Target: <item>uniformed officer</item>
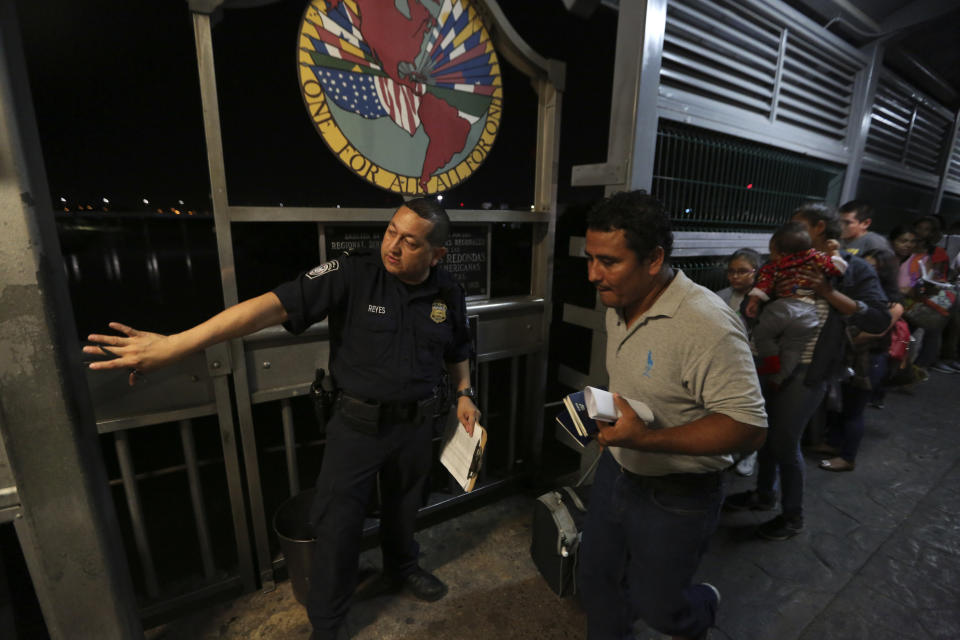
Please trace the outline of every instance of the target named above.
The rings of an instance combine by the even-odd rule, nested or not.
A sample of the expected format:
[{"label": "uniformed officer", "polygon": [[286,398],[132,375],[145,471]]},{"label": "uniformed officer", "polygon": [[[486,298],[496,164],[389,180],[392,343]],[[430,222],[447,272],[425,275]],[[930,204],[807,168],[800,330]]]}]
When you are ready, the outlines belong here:
[{"label": "uniformed officer", "polygon": [[167,336],[136,330],[116,322],[109,325],[123,336],[92,334],[88,339],[97,345],[83,347],[86,354],[111,353],[116,359],[91,363],[91,369],[128,368],[132,385],[140,374],[163,366],[210,345],[280,323],[296,334],[329,315],[332,332],[340,335],[330,367],[338,389],[335,414],[327,426],[327,440],[311,518],[317,538],[307,608],[316,639],[336,638],[356,584],[363,521],[378,471],[381,479],[381,532],[385,585],[392,590],[403,588],[422,600],[433,601],[445,596],[447,586],[417,565],[418,546],[414,539],[415,517],[422,500],[424,484],[431,466],[433,421],[444,365],[457,392],[457,416],[471,435],[479,415],[469,377],[469,341],[463,290],[438,263],[444,256],[450,221],[441,205],[429,198],[410,200],[396,211],[384,233],[379,260],[372,254],[346,255],[323,264],[261,296],[247,300],[182,333]]}]

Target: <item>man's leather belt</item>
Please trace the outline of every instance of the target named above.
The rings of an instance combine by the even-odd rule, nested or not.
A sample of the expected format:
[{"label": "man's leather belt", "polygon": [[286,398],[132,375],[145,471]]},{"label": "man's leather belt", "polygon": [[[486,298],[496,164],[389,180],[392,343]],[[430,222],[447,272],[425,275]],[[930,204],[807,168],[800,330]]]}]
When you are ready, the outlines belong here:
[{"label": "man's leather belt", "polygon": [[680,473],[652,476],[637,474],[620,466],[621,473],[641,486],[675,493],[686,494],[706,492],[718,489],[722,486],[722,471],[699,473]]}]

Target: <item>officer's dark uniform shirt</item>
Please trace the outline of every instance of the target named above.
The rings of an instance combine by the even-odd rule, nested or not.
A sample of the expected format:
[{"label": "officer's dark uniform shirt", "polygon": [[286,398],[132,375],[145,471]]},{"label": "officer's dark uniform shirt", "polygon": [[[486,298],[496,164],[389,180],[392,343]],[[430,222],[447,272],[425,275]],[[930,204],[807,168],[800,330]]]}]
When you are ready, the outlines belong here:
[{"label": "officer's dark uniform shirt", "polygon": [[407,285],[384,269],[379,253],[357,252],[325,263],[274,289],[289,317],[283,327],[297,335],[330,314],[332,326],[342,327],[341,342],[330,366],[338,387],[351,395],[383,402],[409,402],[429,397],[440,380],[444,362],[460,362],[469,358],[470,346],[463,289],[443,268],[432,268],[428,280],[418,285]]}]

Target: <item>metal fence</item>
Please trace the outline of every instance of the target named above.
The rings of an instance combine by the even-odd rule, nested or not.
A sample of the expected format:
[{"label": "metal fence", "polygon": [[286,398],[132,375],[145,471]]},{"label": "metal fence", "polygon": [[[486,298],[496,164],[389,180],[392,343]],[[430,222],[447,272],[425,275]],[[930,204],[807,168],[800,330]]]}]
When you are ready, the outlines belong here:
[{"label": "metal fence", "polygon": [[844,170],[842,166],[711,132],[661,121],[658,133],[652,192],[665,204],[677,229],[708,231],[763,230],[773,228],[788,220],[791,211],[804,202],[825,201],[836,203],[842,186]]},{"label": "metal fence", "polygon": [[727,257],[708,257],[673,260],[673,266],[683,271],[685,275],[698,284],[715,291],[728,286],[726,275],[726,265]]}]

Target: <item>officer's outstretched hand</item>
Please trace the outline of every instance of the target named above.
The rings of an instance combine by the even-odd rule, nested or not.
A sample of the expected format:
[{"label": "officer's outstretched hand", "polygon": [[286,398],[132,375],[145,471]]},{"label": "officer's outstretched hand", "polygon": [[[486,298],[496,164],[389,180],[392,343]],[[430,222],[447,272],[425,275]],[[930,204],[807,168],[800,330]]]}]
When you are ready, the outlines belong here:
[{"label": "officer's outstretched hand", "polygon": [[614,402],[621,415],[613,424],[597,420],[599,431],[596,437],[599,443],[604,446],[612,445],[635,449],[643,449],[645,438],[651,430],[644,421],[640,419],[630,404],[618,394],[613,393]]},{"label": "officer's outstretched hand", "polygon": [[478,421],[481,414],[480,410],[476,407],[471,398],[463,396],[458,399],[457,412],[458,420],[464,427],[469,436],[473,436],[474,426]]},{"label": "officer's outstretched hand", "polygon": [[129,383],[132,387],[144,372],[156,369],[176,359],[166,347],[170,337],[160,334],[140,331],[116,322],[110,322],[109,327],[123,334],[123,336],[94,334],[87,336],[89,341],[98,344],[83,346],[83,352],[87,354],[113,356],[113,359],[91,362],[88,368],[96,370],[129,369]]}]

